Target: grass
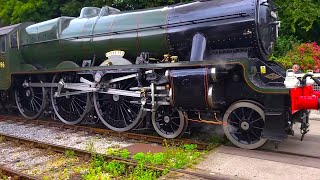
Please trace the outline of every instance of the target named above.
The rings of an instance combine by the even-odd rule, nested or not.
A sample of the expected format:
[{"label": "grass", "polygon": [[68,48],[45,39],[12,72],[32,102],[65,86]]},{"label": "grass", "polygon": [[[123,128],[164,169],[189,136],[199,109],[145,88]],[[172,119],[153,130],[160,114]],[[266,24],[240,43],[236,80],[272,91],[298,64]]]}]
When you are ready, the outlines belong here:
[{"label": "grass", "polygon": [[0,135],[0,143],[3,143],[5,139],[4,137]]},{"label": "grass", "polygon": [[16,167],[22,167],[23,165],[23,163],[22,162],[18,162],[16,165],[18,166]]},{"label": "grass", "polygon": [[227,141],[225,138],[217,136],[212,136],[209,140],[209,149],[212,149],[216,148],[222,144],[225,144]]},{"label": "grass", "polygon": [[3,180],[8,180],[8,177],[6,175],[5,176],[1,170],[0,171],[0,179]]},{"label": "grass", "polygon": [[71,150],[66,150],[65,152],[65,156],[68,158],[75,158],[75,152]]},{"label": "grass", "polygon": [[[164,152],[154,153],[142,153],[142,152],[132,155],[128,150],[118,147],[108,148],[106,151],[106,155],[124,159],[133,160],[138,165],[129,165],[120,161],[113,160],[108,162],[103,155],[96,153],[93,142],[88,140],[86,150],[91,152],[92,158],[89,164],[84,164],[65,168],[58,173],[58,175],[44,177],[44,179],[72,179],[95,180],[123,179],[126,180],[151,180],[156,179],[163,175],[166,175],[170,170],[175,169],[188,168],[199,162],[203,156],[208,152],[206,151],[200,151],[197,149],[197,145],[193,144],[168,145],[165,140],[165,148]],[[76,159],[74,152],[66,150],[65,153],[65,157],[55,162],[50,163],[51,167],[53,166],[67,164],[68,160]],[[212,148],[216,147],[225,140],[213,136],[210,142]],[[156,170],[152,167],[162,167],[164,171]],[[42,171],[44,170],[36,169],[36,171]],[[32,172],[37,174],[40,172]]]},{"label": "grass", "polygon": [[[81,176],[85,180],[103,179],[104,180],[116,178],[116,179],[149,180],[156,179],[159,177],[168,173],[170,169],[178,169],[182,168],[191,163],[195,161],[206,152],[196,150],[198,145],[190,144],[175,146],[171,146],[169,147],[166,143],[165,151],[158,153],[143,153],[141,152],[131,156],[129,150],[121,150],[113,148],[108,148],[106,152],[107,155],[115,157],[120,157],[125,159],[130,158],[137,162],[138,166],[132,166],[116,161],[107,162],[102,155],[95,154],[93,157],[91,162],[86,173]],[[155,167],[160,166],[166,169],[163,171],[155,170],[149,167]]]},{"label": "grass", "polygon": [[11,180],[11,178],[6,177],[8,176],[3,175],[2,176],[0,172],[0,179],[3,180]]},{"label": "grass", "polygon": [[91,140],[89,140],[86,144],[86,148],[84,148],[92,154],[95,154],[96,152],[95,145],[94,147],[94,142]]}]

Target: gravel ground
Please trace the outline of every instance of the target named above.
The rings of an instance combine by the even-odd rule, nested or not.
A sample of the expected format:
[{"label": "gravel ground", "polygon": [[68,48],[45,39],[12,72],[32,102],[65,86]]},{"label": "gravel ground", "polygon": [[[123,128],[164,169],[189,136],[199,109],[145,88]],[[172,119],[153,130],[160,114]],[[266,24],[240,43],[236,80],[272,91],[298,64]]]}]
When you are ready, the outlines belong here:
[{"label": "gravel ground", "polygon": [[4,164],[10,162],[14,160],[14,157],[12,157],[12,153],[14,153],[22,150],[22,148],[20,147],[14,147],[8,146],[10,147],[5,147],[0,150],[0,164]]},{"label": "gravel ground", "polygon": [[54,180],[69,179],[76,171],[79,175],[77,179],[81,178],[82,173],[86,171],[88,164],[83,162],[79,157],[66,156],[62,153],[56,153],[49,151],[45,149],[33,148],[28,146],[20,145],[10,142],[4,142],[0,144],[0,157],[0,166],[4,166],[8,168],[16,170],[30,175],[35,176],[41,179],[46,177],[46,179]]},{"label": "gravel ground", "polygon": [[30,139],[48,143],[80,149],[85,150],[93,150],[98,153],[105,153],[108,148],[112,147],[116,147],[123,148],[133,145],[134,141],[133,140],[125,141],[119,138],[112,137],[104,137],[100,135],[92,135],[85,132],[75,132],[71,130],[67,130],[61,131],[55,128],[47,128],[39,126],[34,127],[26,125],[21,125],[13,124],[2,122],[0,122],[0,133],[1,133],[18,137]]},{"label": "gravel ground", "polygon": [[[75,171],[78,174],[83,174],[83,171],[87,171],[87,164],[80,158],[66,157],[62,152],[62,154],[50,152],[44,149],[39,149],[26,146],[18,145],[12,142],[3,142],[0,135],[0,165],[5,165],[6,167],[14,169],[30,175],[48,179],[69,179]],[[75,132],[72,130],[64,130],[62,131],[54,127],[50,127],[27,125],[21,123],[9,122],[0,122],[0,133],[17,137],[34,140],[47,143],[78,149],[97,152],[98,153],[106,153],[107,148],[125,148],[138,143],[138,141],[132,140],[126,140],[116,137],[109,137],[101,135],[95,135],[85,132]],[[75,178],[79,180],[79,177]]]},{"label": "gravel ground", "polygon": [[26,173],[30,174],[34,176],[42,175],[46,175],[53,171],[60,170],[58,169],[64,168],[73,164],[79,161],[77,158],[67,158],[63,155],[59,154],[61,155],[56,155],[55,157],[51,157],[47,162],[39,164],[38,166],[34,167],[30,170],[23,171]]}]

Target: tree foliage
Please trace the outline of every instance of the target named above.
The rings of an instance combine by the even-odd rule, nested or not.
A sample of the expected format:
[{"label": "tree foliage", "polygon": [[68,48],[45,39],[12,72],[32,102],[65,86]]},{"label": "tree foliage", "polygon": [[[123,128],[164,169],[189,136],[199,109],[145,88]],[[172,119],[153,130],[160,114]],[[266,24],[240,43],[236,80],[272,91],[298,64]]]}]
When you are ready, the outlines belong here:
[{"label": "tree foliage", "polygon": [[0,0],[0,22],[5,25],[14,24],[22,22],[31,21],[38,22],[54,18],[61,16],[71,16],[75,17],[79,16],[80,11],[82,7],[90,6],[97,7],[101,7],[107,5],[115,7],[122,10],[142,9],[143,8],[153,7],[190,1],[191,0],[169,0],[165,1],[161,0]]},{"label": "tree foliage", "polygon": [[304,41],[316,41],[320,42],[319,29],[320,31],[320,10],[319,6],[320,4],[320,0],[275,0],[278,7],[278,10],[281,22],[281,34],[288,36],[295,36]]},{"label": "tree foliage", "polygon": [[46,14],[50,16],[52,11],[50,10],[49,5],[45,0],[30,0],[26,1],[12,0],[0,0],[0,18],[2,23],[5,24],[13,24],[22,22],[27,21],[39,21],[44,20],[49,16],[44,16],[44,14]]},{"label": "tree foliage", "polygon": [[[107,5],[115,7],[121,10],[127,10],[147,8],[191,1],[192,0],[111,0],[0,0],[0,24],[6,25],[29,21],[38,22],[62,16],[71,16],[75,17],[79,16],[80,11],[82,7],[89,6],[101,7]],[[281,27],[280,32],[281,38],[279,38],[274,57],[279,57],[285,55],[287,51],[293,47],[292,45],[301,42],[311,42],[315,41],[320,43],[320,38],[319,34],[320,30],[320,7],[319,9],[320,0],[272,0],[277,5],[280,19],[281,21]]]}]

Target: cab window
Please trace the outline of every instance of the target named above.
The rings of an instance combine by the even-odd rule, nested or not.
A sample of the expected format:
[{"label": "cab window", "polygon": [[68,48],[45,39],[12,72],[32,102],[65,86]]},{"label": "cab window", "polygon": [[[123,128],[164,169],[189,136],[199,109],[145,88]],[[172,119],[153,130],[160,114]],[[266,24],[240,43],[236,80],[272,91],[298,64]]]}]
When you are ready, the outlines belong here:
[{"label": "cab window", "polygon": [[0,36],[0,53],[5,53],[6,49],[6,45],[5,47],[6,43],[5,36]]},{"label": "cab window", "polygon": [[17,38],[17,32],[15,32],[11,34],[10,37],[11,48],[17,48],[18,47]]}]

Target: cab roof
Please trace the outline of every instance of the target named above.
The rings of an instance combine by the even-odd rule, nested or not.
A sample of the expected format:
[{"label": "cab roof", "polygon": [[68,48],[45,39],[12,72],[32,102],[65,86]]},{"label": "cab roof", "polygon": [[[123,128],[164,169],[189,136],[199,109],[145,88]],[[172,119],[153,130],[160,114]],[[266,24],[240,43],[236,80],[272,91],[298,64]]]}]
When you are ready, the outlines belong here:
[{"label": "cab roof", "polygon": [[8,26],[0,28],[0,36],[6,35],[12,31],[21,24],[16,24],[14,25]]}]

